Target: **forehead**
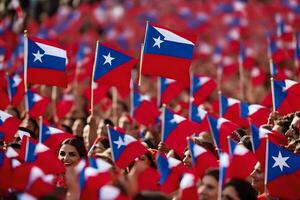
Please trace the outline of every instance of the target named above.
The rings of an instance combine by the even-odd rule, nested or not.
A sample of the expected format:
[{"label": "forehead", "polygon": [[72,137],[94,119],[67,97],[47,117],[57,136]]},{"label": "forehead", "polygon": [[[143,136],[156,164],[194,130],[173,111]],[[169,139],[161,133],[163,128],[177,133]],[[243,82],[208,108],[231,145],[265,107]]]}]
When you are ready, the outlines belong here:
[{"label": "forehead", "polygon": [[211,185],[217,187],[218,186],[218,182],[217,181],[214,177],[210,175],[205,175],[207,176],[204,176],[202,181],[203,181],[204,184]]},{"label": "forehead", "polygon": [[71,145],[67,144],[66,144],[62,145],[62,147],[60,149],[60,151],[69,152],[73,152],[78,153],[75,147]]}]

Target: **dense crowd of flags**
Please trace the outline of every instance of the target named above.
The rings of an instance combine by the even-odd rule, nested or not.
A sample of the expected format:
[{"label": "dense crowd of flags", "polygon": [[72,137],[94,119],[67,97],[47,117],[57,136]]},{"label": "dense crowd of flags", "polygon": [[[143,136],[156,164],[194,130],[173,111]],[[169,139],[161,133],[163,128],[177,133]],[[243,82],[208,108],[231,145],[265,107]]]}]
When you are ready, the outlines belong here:
[{"label": "dense crowd of flags", "polygon": [[[203,41],[197,47],[197,37],[188,31],[182,32],[157,23],[155,12],[152,17],[150,11],[144,12],[150,22],[142,21],[146,26],[143,44],[138,47],[139,62],[125,47],[136,46],[133,35],[125,32],[115,33],[107,25],[103,17],[106,10],[104,3],[99,3],[90,7],[84,4],[77,9],[62,7],[54,17],[40,26],[33,36],[34,26],[24,34],[14,48],[10,48],[1,40],[0,49],[1,88],[0,110],[0,138],[7,143],[12,143],[21,121],[4,111],[8,105],[19,106],[24,98],[26,110],[30,116],[40,120],[39,129],[39,141],[35,141],[28,135],[22,136],[22,146],[19,154],[10,148],[5,152],[0,152],[0,178],[0,188],[4,195],[10,187],[27,195],[38,197],[53,190],[53,175],[65,172],[64,166],[57,158],[56,154],[61,142],[72,136],[52,125],[45,124],[41,118],[52,100],[40,94],[35,86],[40,84],[65,88],[74,82],[79,83],[86,79],[92,80],[90,86],[84,93],[93,111],[93,105],[98,104],[105,96],[110,87],[117,87],[121,97],[131,96],[131,115],[139,123],[145,126],[161,124],[161,141],[169,146],[182,158],[186,146],[190,150],[196,175],[187,170],[181,161],[158,152],[156,158],[159,173],[151,171],[144,172],[154,175],[146,182],[140,177],[140,190],[155,186],[155,173],[159,177],[160,191],[169,194],[179,189],[181,198],[196,198],[197,179],[202,177],[206,169],[218,166],[222,175],[220,181],[224,184],[228,178],[246,179],[254,168],[255,163],[259,160],[265,171],[265,182],[270,196],[285,198],[300,197],[300,156],[281,147],[286,141],[275,131],[269,131],[259,127],[267,122],[268,117],[273,110],[285,114],[300,110],[300,105],[296,100],[300,95],[300,84],[297,80],[299,71],[299,60],[300,56],[298,36],[291,26],[284,23],[281,15],[275,15],[276,33],[268,38],[268,57],[271,77],[270,86],[272,103],[267,105],[255,104],[227,96],[219,91],[217,105],[214,112],[206,111],[203,105],[215,90],[221,88],[221,84],[238,71],[241,79],[243,75],[241,68],[250,71],[250,81],[253,86],[262,85],[266,80],[266,70],[255,65],[256,59],[248,44],[242,42],[240,36],[247,25],[247,3],[243,1],[230,1],[230,3],[222,3],[218,6],[213,2],[210,9],[214,15],[228,14],[224,22],[229,31],[226,37],[228,41],[221,42],[213,48]],[[105,195],[109,194],[122,195],[118,188],[108,184],[112,182],[111,165],[100,159],[90,157],[86,160],[80,162],[76,168],[79,178],[82,199],[97,199],[98,195]],[[114,165],[124,170],[138,157],[148,152],[141,141],[113,127],[107,127]],[[70,47],[66,49],[58,45],[59,37],[78,29],[82,15],[93,10],[93,23],[106,27],[105,37],[112,40],[116,39],[118,45],[94,40],[95,50],[76,34],[73,40],[78,44],[76,51]],[[202,30],[209,26],[210,16],[201,9],[197,16],[189,6],[180,5],[179,17],[187,30]],[[212,58],[212,63],[217,66],[217,77],[195,73],[191,68],[195,58],[205,58],[209,53]],[[214,143],[218,150],[219,159],[204,148],[196,144],[190,137],[201,134],[204,130],[211,133]],[[56,116],[61,119],[68,114],[75,102],[74,95],[62,93],[56,105]],[[183,116],[167,105],[184,90],[189,92],[188,109],[188,116]],[[237,143],[234,132],[241,127],[250,128],[254,153]],[[140,86],[147,75],[154,76],[159,84],[157,97],[152,97],[140,91]],[[299,5],[286,0],[279,5],[295,14],[294,18],[299,19]],[[0,25],[0,37],[6,38],[10,30],[3,18]],[[294,69],[280,65],[287,61],[294,63]],[[234,52],[239,58],[237,63],[229,54]],[[70,70],[70,64],[76,65],[75,70]],[[69,78],[71,73],[75,73],[71,82]],[[137,25],[129,21],[128,27]],[[240,93],[245,93],[242,85]],[[20,13],[18,5],[15,10]]]}]

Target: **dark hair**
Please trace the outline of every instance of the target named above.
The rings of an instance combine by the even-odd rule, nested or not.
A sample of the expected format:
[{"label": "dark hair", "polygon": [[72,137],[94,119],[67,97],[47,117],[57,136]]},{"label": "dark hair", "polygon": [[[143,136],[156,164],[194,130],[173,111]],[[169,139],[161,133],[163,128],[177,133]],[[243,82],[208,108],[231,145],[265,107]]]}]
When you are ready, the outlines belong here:
[{"label": "dark hair", "polygon": [[114,124],[110,119],[106,118],[103,120],[103,121],[105,125],[110,125],[112,128],[114,125]]},{"label": "dark hair", "polygon": [[243,145],[245,147],[250,151],[253,152],[251,138],[249,135],[244,135],[240,140],[240,141]]},{"label": "dark hair", "polygon": [[231,179],[230,181],[226,183],[223,190],[227,187],[231,186],[235,189],[238,194],[239,198],[242,200],[255,200],[257,199],[257,195],[256,192],[249,182],[245,181],[246,180],[236,179]]},{"label": "dark hair", "polygon": [[75,148],[79,154],[80,158],[85,158],[87,156],[87,152],[85,147],[83,141],[79,139],[74,137],[75,138],[71,138],[67,139],[63,142],[62,143],[60,147],[61,147],[66,144],[70,145],[74,147],[75,147]]},{"label": "dark hair", "polygon": [[145,191],[138,193],[134,198],[134,200],[168,200],[167,196],[164,196],[166,195],[162,193],[157,191]]},{"label": "dark hair", "polygon": [[209,169],[205,172],[204,176],[212,176],[218,183],[219,179],[219,169]]}]

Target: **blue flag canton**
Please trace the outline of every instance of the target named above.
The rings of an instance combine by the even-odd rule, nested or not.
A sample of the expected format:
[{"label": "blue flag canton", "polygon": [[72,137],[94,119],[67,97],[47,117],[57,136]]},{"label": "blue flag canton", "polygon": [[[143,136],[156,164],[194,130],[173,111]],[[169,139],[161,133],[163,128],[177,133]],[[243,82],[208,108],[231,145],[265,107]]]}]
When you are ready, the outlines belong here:
[{"label": "blue flag canton", "polygon": [[31,109],[33,107],[37,100],[37,94],[34,93],[30,91],[27,91],[26,96],[27,94],[28,108]]},{"label": "blue flag canton", "polygon": [[175,121],[174,118],[174,114],[172,112],[165,108],[164,115],[164,122],[163,129],[162,140],[163,142],[166,141],[166,140],[171,133],[177,126],[178,125]]},{"label": "blue flag canton", "polygon": [[208,114],[208,118],[211,129],[213,135],[214,141],[215,139],[216,145],[219,149],[220,147],[219,135],[218,124],[218,120],[214,117]]},{"label": "blue flag canton", "polygon": [[130,57],[120,52],[102,45],[100,45],[99,44],[98,49],[95,68],[94,81],[96,81],[100,78],[116,68],[132,60],[132,57]]},{"label": "blue flag canton", "polygon": [[267,182],[269,182],[281,176],[294,173],[295,172],[300,169],[300,156],[289,151],[274,144],[270,142],[268,142],[268,163],[267,178]]},{"label": "blue flag canton", "polygon": [[240,105],[240,114],[242,118],[245,118],[249,116],[249,104],[244,102],[241,102]]},{"label": "blue flag canton", "polygon": [[275,107],[276,109],[280,107],[281,103],[283,102],[287,95],[288,94],[287,91],[282,90],[286,87],[285,81],[274,81],[274,95]]},{"label": "blue flag canton", "polygon": [[28,49],[27,62],[28,68],[41,68],[55,70],[65,71],[66,62],[66,58],[55,56],[55,52],[47,52],[47,47],[49,51],[56,51],[51,46],[44,44],[44,50],[41,45],[39,45],[34,41],[28,38]]},{"label": "blue flag canton", "polygon": [[114,159],[116,162],[122,153],[126,148],[125,138],[125,134],[123,134],[117,131],[112,128],[109,128],[109,132],[111,141],[112,150],[114,157]]},{"label": "blue flag canton", "polygon": [[[197,105],[196,107],[192,102],[191,105],[191,120],[198,123],[201,123],[203,120],[201,115],[202,115],[198,109]],[[204,109],[203,112],[205,112]]]},{"label": "blue flag canton", "polygon": [[160,184],[162,184],[166,181],[169,176],[171,172],[171,170],[169,168],[169,164],[168,159],[164,156],[160,154],[158,154],[157,159],[157,166],[161,176],[160,179]]},{"label": "blue flag canton", "polygon": [[188,145],[190,152],[193,165],[197,164],[196,163],[196,156],[194,151],[194,147],[195,145],[193,141],[192,142],[190,138],[188,141]]},{"label": "blue flag canton", "polygon": [[[155,27],[149,24],[147,27],[146,34],[144,50],[144,53],[151,54],[157,54],[166,56],[182,58],[187,59],[192,59],[194,44],[190,41],[164,29]],[[174,34],[176,38],[173,38],[172,35],[174,36]],[[159,30],[163,30],[164,31],[159,31]],[[168,34],[165,33],[168,32]]]},{"label": "blue flag canton", "polygon": [[34,162],[36,160],[36,156],[35,154],[36,146],[38,146],[30,141],[28,141],[27,146],[25,158],[25,162]]},{"label": "blue flag canton", "polygon": [[47,140],[48,137],[49,139],[50,133],[50,129],[46,126],[43,124],[41,130],[41,141],[42,143]]}]

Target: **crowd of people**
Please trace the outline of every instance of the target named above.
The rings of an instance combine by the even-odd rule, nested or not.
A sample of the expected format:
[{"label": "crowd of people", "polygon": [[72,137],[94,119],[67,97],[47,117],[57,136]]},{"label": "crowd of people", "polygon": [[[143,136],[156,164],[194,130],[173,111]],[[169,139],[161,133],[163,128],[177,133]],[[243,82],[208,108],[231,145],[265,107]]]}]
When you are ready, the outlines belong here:
[{"label": "crowd of people", "polygon": [[[206,1],[180,1],[174,0],[162,1],[122,0],[108,1],[45,0],[23,1],[14,0],[0,2],[0,88],[0,109],[21,121],[12,140],[8,142],[4,130],[0,129],[1,150],[0,163],[0,199],[7,199],[166,199],[222,199],[226,200],[281,199],[286,197],[271,196],[266,188],[265,175],[265,164],[259,159],[246,178],[228,178],[223,183],[219,166],[207,168],[202,176],[195,172],[195,161],[186,141],[176,141],[187,145],[181,156],[162,140],[162,121],[150,125],[141,124],[133,115],[129,89],[118,90],[101,85],[99,91],[94,90],[94,100],[91,106],[91,83],[96,41],[111,42],[138,58],[145,31],[146,20],[160,24],[172,29],[198,35],[198,41],[191,69],[194,74],[204,75],[215,79],[222,94],[250,103],[263,105],[270,109],[270,115],[260,127],[273,133],[271,140],[292,153],[300,160],[300,111],[296,110],[289,114],[272,111],[272,101],[268,92],[271,86],[268,76],[269,60],[273,55],[268,56],[267,37],[280,41],[282,52],[279,57],[274,56],[273,61],[278,67],[278,78],[298,80],[299,72],[293,57],[294,37],[290,38],[289,32],[299,32],[300,4],[295,1],[237,1],[222,1],[218,0]],[[25,105],[25,98],[16,105],[9,100],[7,76],[23,73],[23,33],[26,29],[30,35],[54,41],[63,46],[68,52],[68,88],[55,88],[44,85],[28,85],[29,88],[51,100],[41,115],[44,123],[70,134],[59,145],[57,149],[49,148],[57,160],[47,160],[42,164],[28,158],[29,145],[25,138],[31,138],[35,144],[41,141],[41,118],[30,115]],[[115,127],[141,143],[148,149],[147,153],[137,157],[125,168],[121,168],[116,164],[110,139],[108,127]],[[169,158],[179,160],[182,167],[179,177],[170,181],[176,186],[167,192],[162,189],[162,182],[171,172],[162,173],[157,159],[160,153]],[[191,140],[213,155],[221,166],[221,155],[210,129],[191,136]],[[189,118],[188,111],[191,99],[188,88],[184,88],[165,105],[179,115]],[[234,133],[236,143],[242,145],[254,155],[255,150],[249,126],[235,121],[240,127]],[[142,83],[138,86],[141,93],[150,95],[152,100],[158,101],[157,77],[142,76]],[[218,92],[214,89],[203,103],[203,108],[214,116],[219,116]],[[241,40],[249,52],[248,61],[243,63],[243,71],[239,70],[239,53],[241,49]],[[52,173],[53,177],[50,182],[40,178],[43,184],[36,181],[40,174],[33,172],[33,167],[40,167],[44,176]],[[289,27],[278,35],[275,18],[283,20]],[[72,105],[59,104],[65,95],[71,97]],[[24,165],[32,170],[25,181],[20,180],[26,176]],[[87,44],[80,54],[79,49],[83,43]],[[10,164],[5,168],[5,158],[9,159]],[[18,156],[9,157],[11,151],[15,152]],[[20,163],[16,166],[12,163],[15,158]],[[260,71],[263,76],[260,80],[256,80]],[[17,173],[17,168],[24,172],[23,176]],[[133,74],[138,74],[139,70],[137,65]],[[145,109],[144,116],[148,116],[150,111]],[[5,119],[0,117],[0,128]],[[30,153],[36,156],[39,150]],[[292,198],[300,200],[300,195]],[[8,175],[16,180],[9,180]],[[222,65],[223,72],[219,73]]]}]

